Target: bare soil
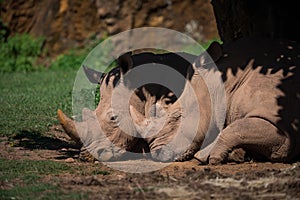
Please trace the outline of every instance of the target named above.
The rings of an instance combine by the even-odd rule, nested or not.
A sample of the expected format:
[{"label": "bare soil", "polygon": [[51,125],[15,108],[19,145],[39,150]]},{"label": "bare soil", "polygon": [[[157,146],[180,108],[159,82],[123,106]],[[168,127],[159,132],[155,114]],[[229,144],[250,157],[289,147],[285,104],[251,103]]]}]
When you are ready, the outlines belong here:
[{"label": "bare soil", "polygon": [[[75,171],[66,173],[62,173],[55,175],[47,175],[43,177],[43,181],[59,185],[61,189],[67,193],[72,192],[83,192],[88,194],[88,199],[300,199],[300,163],[291,163],[249,162],[240,164],[232,163],[217,166],[207,165],[199,165],[197,159],[182,163],[176,162],[160,170],[147,173],[128,173],[112,169],[99,162],[84,162],[79,159],[79,151],[76,147],[64,133],[60,127],[56,126],[51,129],[48,136],[38,136],[34,137],[34,134],[24,133],[13,139],[4,138],[0,138],[0,157],[10,159],[53,160],[59,162],[65,162],[74,167]],[[5,184],[0,187],[5,188]]]}]

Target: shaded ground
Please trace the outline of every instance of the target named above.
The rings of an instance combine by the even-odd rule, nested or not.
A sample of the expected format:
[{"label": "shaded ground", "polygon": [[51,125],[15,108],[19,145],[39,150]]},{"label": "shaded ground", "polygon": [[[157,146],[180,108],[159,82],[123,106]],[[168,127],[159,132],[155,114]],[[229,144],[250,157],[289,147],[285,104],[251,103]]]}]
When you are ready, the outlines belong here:
[{"label": "shaded ground", "polygon": [[[81,192],[86,194],[85,199],[185,199],[300,199],[300,163],[287,164],[279,163],[260,163],[250,162],[242,164],[229,164],[218,166],[200,166],[196,160],[182,163],[174,163],[161,170],[149,173],[137,174],[127,173],[111,169],[99,162],[92,163],[82,162],[79,158],[79,152],[76,147],[64,134],[60,127],[58,126],[53,128],[47,137],[38,133],[24,132],[17,135],[14,139],[4,138],[0,138],[0,158],[12,160],[52,160],[58,162],[63,162],[72,167],[72,171],[58,173],[51,175],[43,175],[41,181],[57,185],[64,193]],[[16,180],[7,181],[0,182],[0,190],[10,190]]]}]

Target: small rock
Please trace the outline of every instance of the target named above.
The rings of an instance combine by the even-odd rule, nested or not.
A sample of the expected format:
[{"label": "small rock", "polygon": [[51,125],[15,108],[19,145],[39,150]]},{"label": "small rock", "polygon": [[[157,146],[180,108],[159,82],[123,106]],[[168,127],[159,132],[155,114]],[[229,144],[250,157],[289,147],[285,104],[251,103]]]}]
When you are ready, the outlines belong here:
[{"label": "small rock", "polygon": [[70,163],[72,163],[76,161],[72,158],[67,158],[65,161],[65,162]]},{"label": "small rock", "polygon": [[115,25],[116,26],[109,26],[108,25],[107,30],[109,34],[114,34],[118,32],[119,31],[120,31],[119,27]]},{"label": "small rock", "polygon": [[114,18],[106,18],[105,21],[107,25],[114,25],[116,23],[116,19]]},{"label": "small rock", "polygon": [[163,23],[164,19],[164,17],[162,16],[156,16],[152,17],[149,21],[149,25],[155,27],[155,26],[159,26]]},{"label": "small rock", "polygon": [[97,14],[101,17],[106,17],[104,16],[108,15],[108,10],[104,8],[100,8],[97,10]]}]

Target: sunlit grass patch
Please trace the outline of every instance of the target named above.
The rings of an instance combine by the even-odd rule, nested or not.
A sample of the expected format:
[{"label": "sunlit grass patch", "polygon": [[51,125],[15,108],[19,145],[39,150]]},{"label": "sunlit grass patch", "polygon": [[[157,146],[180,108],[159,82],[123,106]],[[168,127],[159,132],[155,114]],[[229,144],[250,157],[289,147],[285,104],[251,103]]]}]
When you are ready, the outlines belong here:
[{"label": "sunlit grass patch", "polygon": [[56,115],[56,110],[59,108],[64,110],[67,114],[71,114],[72,94],[72,89],[76,71],[72,70],[61,72],[62,71],[42,70],[42,71],[26,73],[9,73],[1,74],[0,83],[0,104],[1,102],[0,111],[0,136],[9,136],[24,130],[44,132],[47,131],[50,126],[57,122]]},{"label": "sunlit grass patch", "polygon": [[47,160],[11,160],[0,158],[0,180],[3,181],[9,181],[13,179],[17,179],[17,178],[24,182],[29,183],[35,183],[40,177],[40,175],[57,174],[65,171],[69,171],[73,168],[64,163]]}]

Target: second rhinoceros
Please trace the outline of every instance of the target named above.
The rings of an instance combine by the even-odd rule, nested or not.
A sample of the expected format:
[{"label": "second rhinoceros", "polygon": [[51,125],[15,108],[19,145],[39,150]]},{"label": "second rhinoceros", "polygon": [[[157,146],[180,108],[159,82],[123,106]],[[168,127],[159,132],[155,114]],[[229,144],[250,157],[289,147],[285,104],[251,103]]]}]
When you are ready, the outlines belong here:
[{"label": "second rhinoceros", "polygon": [[[300,67],[300,49],[297,43],[287,41],[267,40],[256,38],[245,38],[224,46],[214,43],[206,50],[210,56],[204,53],[199,56],[182,53],[173,53],[161,54],[143,53],[132,55],[128,53],[121,56],[118,60],[119,66],[100,78],[95,71],[85,68],[86,73],[91,81],[100,84],[101,101],[95,111],[84,110],[84,120],[77,125],[62,112],[58,111],[59,120],[70,137],[82,144],[99,160],[111,160],[125,156],[127,151],[136,153],[149,152],[152,158],[162,161],[184,161],[194,157],[204,163],[219,164],[227,161],[229,153],[241,148],[248,154],[255,158],[261,158],[271,161],[287,162],[299,159],[300,153]],[[167,65],[179,72],[186,79],[178,83],[183,90],[176,95],[169,88],[156,84],[149,84],[134,89],[130,98],[128,105],[118,110],[112,107],[112,94],[117,84],[121,84],[125,90],[131,90],[130,81],[119,81],[131,70],[146,63],[150,63],[149,67],[153,67],[157,64]],[[221,116],[212,111],[212,101],[205,77],[211,74],[219,74],[222,79],[225,93],[226,112],[222,129],[208,150],[199,150],[212,123],[216,123]],[[186,119],[195,110],[199,110],[199,117]],[[120,121],[127,127],[125,132],[120,126]],[[213,70],[209,66],[215,64],[219,70]],[[198,68],[210,69],[203,73]],[[146,136],[152,130],[157,134]],[[122,116],[127,116],[125,122]],[[199,120],[195,124],[192,120]],[[190,135],[193,131],[196,135]]]}]

